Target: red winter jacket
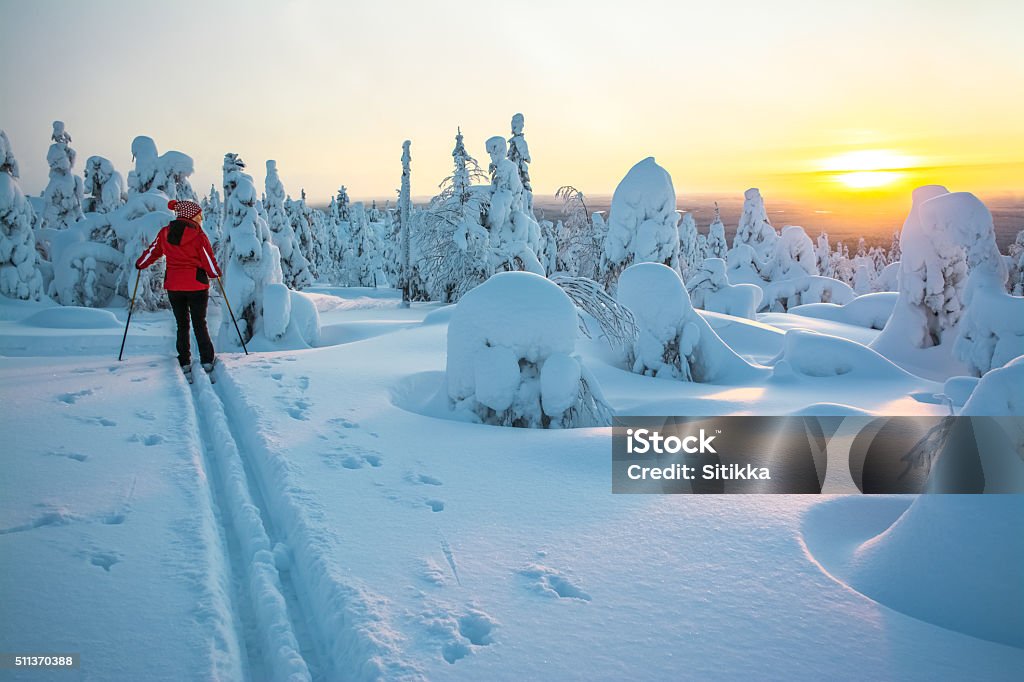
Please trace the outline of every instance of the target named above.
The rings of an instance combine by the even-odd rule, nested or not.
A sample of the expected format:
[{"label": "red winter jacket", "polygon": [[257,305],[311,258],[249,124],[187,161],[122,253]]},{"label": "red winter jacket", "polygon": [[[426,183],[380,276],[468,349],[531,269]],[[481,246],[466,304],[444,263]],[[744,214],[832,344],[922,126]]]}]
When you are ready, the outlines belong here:
[{"label": "red winter jacket", "polygon": [[193,291],[209,289],[209,278],[219,278],[221,274],[209,240],[199,225],[192,220],[176,219],[161,229],[157,237],[142,254],[136,263],[136,269],[145,269],[156,261],[162,256],[166,256],[167,265],[164,288],[171,291]]}]

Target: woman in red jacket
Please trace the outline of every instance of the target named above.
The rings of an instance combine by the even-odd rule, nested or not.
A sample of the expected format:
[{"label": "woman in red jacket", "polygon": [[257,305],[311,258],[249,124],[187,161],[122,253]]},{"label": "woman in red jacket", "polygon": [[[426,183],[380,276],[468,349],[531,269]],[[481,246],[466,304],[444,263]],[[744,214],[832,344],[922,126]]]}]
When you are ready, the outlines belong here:
[{"label": "woman in red jacket", "polygon": [[166,256],[167,264],[164,284],[177,324],[177,337],[176,346],[179,362],[187,377],[191,377],[191,361],[189,331],[189,317],[195,333],[203,369],[209,373],[214,367],[214,349],[207,326],[206,316],[210,278],[219,278],[221,274],[209,240],[201,228],[201,206],[193,201],[171,201],[167,207],[176,212],[176,219],[161,229],[157,237],[136,262],[136,269],[145,269],[162,256]]}]

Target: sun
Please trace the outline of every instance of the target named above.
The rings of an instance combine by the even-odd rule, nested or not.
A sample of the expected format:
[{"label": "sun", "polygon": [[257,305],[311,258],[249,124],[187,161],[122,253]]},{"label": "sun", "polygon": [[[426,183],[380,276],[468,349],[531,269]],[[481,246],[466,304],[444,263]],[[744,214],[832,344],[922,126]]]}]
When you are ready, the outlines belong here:
[{"label": "sun", "polygon": [[916,159],[907,155],[887,150],[860,150],[845,153],[823,160],[820,165],[820,170],[836,182],[851,190],[877,189],[894,185],[907,177],[907,171],[917,165]]}]

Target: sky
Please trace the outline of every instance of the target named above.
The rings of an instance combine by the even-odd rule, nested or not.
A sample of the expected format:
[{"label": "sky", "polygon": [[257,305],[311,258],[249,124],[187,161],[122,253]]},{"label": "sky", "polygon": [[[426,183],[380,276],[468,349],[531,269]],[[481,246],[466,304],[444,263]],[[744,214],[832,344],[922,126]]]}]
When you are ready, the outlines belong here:
[{"label": "sky", "polygon": [[770,196],[867,206],[889,201],[907,202],[910,187],[931,182],[984,195],[1024,192],[1024,55],[1019,39],[1024,3],[1007,0],[805,1],[519,0],[513,3],[431,1],[316,2],[312,0],[224,2],[68,2],[0,0],[0,119],[21,165],[23,190],[38,194],[46,184],[45,156],[53,119],[64,120],[79,156],[77,170],[91,154],[106,155],[125,176],[132,166],[130,142],[139,133],[154,137],[161,152],[176,149],[196,159],[193,184],[202,196],[219,178],[224,152],[240,153],[261,188],[267,159],[276,159],[286,189],[296,196],[302,186],[317,205],[345,184],[353,198],[393,196],[400,180],[401,141],[412,139],[412,194],[429,197],[449,171],[456,127],[461,126],[469,152],[486,166],[485,139],[508,134],[513,113],[524,113],[535,195],[569,183],[589,194],[610,194],[631,165],[651,155],[671,173],[678,194],[737,194],[754,185]]}]

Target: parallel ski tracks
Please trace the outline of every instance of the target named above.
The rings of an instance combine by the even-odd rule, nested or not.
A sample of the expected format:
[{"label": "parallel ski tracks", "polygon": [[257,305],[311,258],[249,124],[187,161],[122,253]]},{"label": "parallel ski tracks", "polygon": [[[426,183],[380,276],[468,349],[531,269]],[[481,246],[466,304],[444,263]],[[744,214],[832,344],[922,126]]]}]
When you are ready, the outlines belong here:
[{"label": "parallel ski tracks", "polygon": [[275,535],[271,518],[252,466],[229,418],[221,393],[205,374],[199,373],[194,384],[190,386],[210,492],[218,508],[234,586],[235,610],[241,631],[238,636],[245,647],[251,677],[295,681],[323,679],[328,672],[322,668],[306,615],[310,607],[301,601],[309,591],[295,588],[287,564],[289,552],[284,539]]}]

